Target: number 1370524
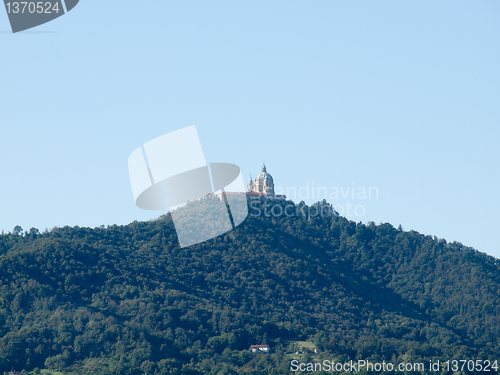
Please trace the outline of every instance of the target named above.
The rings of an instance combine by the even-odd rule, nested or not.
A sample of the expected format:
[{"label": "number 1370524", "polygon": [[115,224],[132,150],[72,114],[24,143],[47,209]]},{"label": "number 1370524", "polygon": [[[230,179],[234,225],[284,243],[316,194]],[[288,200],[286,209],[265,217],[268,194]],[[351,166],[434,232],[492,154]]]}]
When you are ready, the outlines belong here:
[{"label": "number 1370524", "polygon": [[5,4],[7,9],[8,13],[42,13],[59,13],[60,9],[59,8],[59,4],[57,1],[53,4],[47,1],[48,2],[9,2]]}]

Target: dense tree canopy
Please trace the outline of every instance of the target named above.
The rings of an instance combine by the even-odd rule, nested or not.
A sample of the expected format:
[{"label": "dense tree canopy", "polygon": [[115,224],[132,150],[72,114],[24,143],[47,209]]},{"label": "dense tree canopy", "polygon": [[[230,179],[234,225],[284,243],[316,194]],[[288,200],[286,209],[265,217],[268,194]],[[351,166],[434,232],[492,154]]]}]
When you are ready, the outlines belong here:
[{"label": "dense tree canopy", "polygon": [[[300,340],[312,342],[323,351],[315,359],[365,359],[393,361],[444,359],[497,359],[500,345],[500,261],[466,246],[384,224],[357,224],[337,215],[325,201],[312,206],[288,202],[258,202],[250,210],[250,216],[234,230],[209,241],[185,248],[179,248],[170,213],[152,221],[96,228],[64,227],[41,233],[34,227],[23,234],[22,227],[0,237],[0,367],[3,371],[40,368],[63,369],[77,373],[124,374],[290,374],[291,343]],[[269,344],[273,354],[257,354],[246,351],[253,344]],[[269,205],[280,205],[282,214],[288,204],[290,214],[270,215]]]}]

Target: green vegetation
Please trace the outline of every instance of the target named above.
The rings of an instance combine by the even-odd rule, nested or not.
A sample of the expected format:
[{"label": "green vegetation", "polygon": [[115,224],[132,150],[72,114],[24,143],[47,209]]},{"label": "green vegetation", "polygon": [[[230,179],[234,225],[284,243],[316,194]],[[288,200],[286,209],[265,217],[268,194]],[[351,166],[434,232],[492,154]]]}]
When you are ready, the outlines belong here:
[{"label": "green vegetation", "polygon": [[307,341],[291,341],[290,344],[296,346],[298,350],[312,350],[317,347],[316,346],[314,343]]},{"label": "green vegetation", "polygon": [[[293,216],[267,217],[255,217],[255,212],[233,231],[209,241],[183,249],[179,248],[170,214],[153,221],[97,228],[63,227],[40,233],[35,228],[25,233],[19,227],[12,233],[0,235],[0,370],[41,368],[75,373],[135,375],[144,374],[290,374],[290,351],[300,345],[305,352],[301,359],[416,361],[459,359],[499,359],[500,345],[500,261],[468,247],[411,231],[407,233],[388,224],[356,224],[334,214],[325,202],[315,205],[328,208],[320,216],[303,204],[297,206]],[[253,344],[269,344],[272,348],[272,354],[252,353],[246,350]],[[319,356],[309,352],[312,346],[322,349]],[[272,202],[283,206],[292,202]]]},{"label": "green vegetation", "polygon": [[54,370],[40,370],[40,373],[46,375],[64,375],[64,373]]}]

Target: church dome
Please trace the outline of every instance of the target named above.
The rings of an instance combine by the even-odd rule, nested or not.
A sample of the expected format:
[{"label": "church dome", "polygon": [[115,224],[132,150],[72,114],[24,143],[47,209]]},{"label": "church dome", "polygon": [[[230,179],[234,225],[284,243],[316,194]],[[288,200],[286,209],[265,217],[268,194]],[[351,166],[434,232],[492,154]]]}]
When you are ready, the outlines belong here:
[{"label": "church dome", "polygon": [[266,185],[268,185],[273,184],[273,180],[272,176],[268,173],[267,173],[265,165],[263,165],[262,170],[262,171],[256,178],[255,182],[260,184],[264,184],[264,181]]}]

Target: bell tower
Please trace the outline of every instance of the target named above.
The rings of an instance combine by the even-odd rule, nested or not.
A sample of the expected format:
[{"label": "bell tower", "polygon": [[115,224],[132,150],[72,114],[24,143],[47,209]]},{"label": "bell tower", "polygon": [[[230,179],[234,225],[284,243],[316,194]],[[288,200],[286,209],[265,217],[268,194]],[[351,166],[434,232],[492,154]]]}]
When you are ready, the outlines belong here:
[{"label": "bell tower", "polygon": [[253,183],[251,175],[250,174],[250,178],[248,182],[248,192],[254,192],[254,183]]}]

